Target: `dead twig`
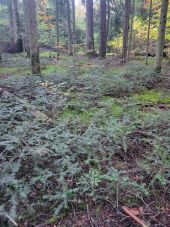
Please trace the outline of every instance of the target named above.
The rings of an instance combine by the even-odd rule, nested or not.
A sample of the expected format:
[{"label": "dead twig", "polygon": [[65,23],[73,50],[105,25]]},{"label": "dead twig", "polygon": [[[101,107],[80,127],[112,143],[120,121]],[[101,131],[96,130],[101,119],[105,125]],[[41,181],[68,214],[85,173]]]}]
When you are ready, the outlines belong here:
[{"label": "dead twig", "polygon": [[95,227],[92,220],[92,217],[91,217],[88,205],[87,206],[87,213],[88,217],[91,227]]},{"label": "dead twig", "polygon": [[134,220],[143,227],[149,227],[149,225],[144,221],[140,219],[135,215],[134,214],[131,210],[130,212],[130,209],[125,206],[122,206],[123,211],[127,214]]},{"label": "dead twig", "polygon": [[18,227],[19,225],[14,221],[16,220],[14,220],[6,213],[2,212],[1,215],[4,215],[8,220],[9,218],[9,220],[14,226]]}]

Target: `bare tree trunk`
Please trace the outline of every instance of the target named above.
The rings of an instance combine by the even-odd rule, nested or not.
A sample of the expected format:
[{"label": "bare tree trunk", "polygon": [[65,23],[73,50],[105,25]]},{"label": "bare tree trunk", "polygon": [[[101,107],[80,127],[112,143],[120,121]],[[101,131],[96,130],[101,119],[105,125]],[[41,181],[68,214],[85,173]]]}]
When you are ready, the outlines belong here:
[{"label": "bare tree trunk", "polygon": [[86,0],[86,46],[87,52],[93,52],[95,51],[94,42],[94,35],[93,20],[93,0]]},{"label": "bare tree trunk", "polygon": [[2,56],[0,52],[0,64],[2,64]]},{"label": "bare tree trunk", "polygon": [[105,58],[106,56],[106,46],[107,36],[106,31],[107,33],[106,28],[106,0],[100,0],[100,45],[99,54],[100,58]]},{"label": "bare tree trunk", "polygon": [[75,13],[75,0],[72,0],[72,18],[73,32],[73,45],[77,44],[76,43],[76,26]]},{"label": "bare tree trunk", "polygon": [[150,29],[151,25],[152,13],[152,0],[150,0],[149,16],[148,27],[147,36],[146,51],[146,56],[145,63],[147,66],[148,62],[148,57],[149,51],[150,37]]},{"label": "bare tree trunk", "polygon": [[16,35],[15,40],[16,38],[15,42],[17,46],[18,52],[23,52],[23,44],[21,32],[21,24],[19,15],[18,4],[18,0],[12,0],[12,9],[13,13],[14,25],[14,30]]},{"label": "bare tree trunk", "polygon": [[109,34],[110,22],[110,7],[111,9],[110,4],[110,0],[107,0],[107,20],[106,31],[107,29],[106,33],[107,41],[108,39]]},{"label": "bare tree trunk", "polygon": [[59,7],[60,1],[58,0],[56,0],[56,28],[57,42],[57,58],[59,61],[59,52],[60,38],[59,22]]},{"label": "bare tree trunk", "polygon": [[158,42],[156,56],[156,71],[160,72],[162,67],[163,56],[165,41],[166,24],[167,20],[168,6],[169,0],[162,0],[161,11],[160,20],[159,31]]},{"label": "bare tree trunk", "polygon": [[30,58],[30,50],[29,35],[29,27],[27,19],[28,18],[27,11],[27,7],[26,0],[23,0],[23,4],[24,16],[24,31],[23,40],[24,48],[27,54],[27,56],[25,57]]},{"label": "bare tree trunk", "polygon": [[36,4],[35,0],[24,0],[26,1],[27,11],[27,18],[29,30],[29,37],[30,49],[31,57],[32,73],[35,75],[39,75],[41,74],[40,65],[39,54],[38,37],[37,25],[36,14]]},{"label": "bare tree trunk", "polygon": [[135,4],[135,0],[133,0],[132,7],[131,23],[130,29],[129,44],[128,51],[127,60],[129,60],[131,52],[132,44],[132,40],[133,30],[134,16]]},{"label": "bare tree trunk", "polygon": [[69,55],[73,55],[72,45],[73,39],[72,41],[72,36],[71,23],[70,8],[70,0],[66,0],[66,7],[67,21],[68,38],[68,51]]},{"label": "bare tree trunk", "polygon": [[124,64],[127,60],[127,52],[128,48],[129,32],[129,26],[130,10],[131,2],[129,0],[125,0],[124,16],[124,25],[123,38],[123,42],[122,57],[122,61]]},{"label": "bare tree trunk", "polygon": [[12,5],[12,1],[10,1],[8,2],[8,6],[9,20],[9,24],[10,38],[12,46],[14,47],[16,38],[17,36],[14,29],[14,23],[13,12]]}]

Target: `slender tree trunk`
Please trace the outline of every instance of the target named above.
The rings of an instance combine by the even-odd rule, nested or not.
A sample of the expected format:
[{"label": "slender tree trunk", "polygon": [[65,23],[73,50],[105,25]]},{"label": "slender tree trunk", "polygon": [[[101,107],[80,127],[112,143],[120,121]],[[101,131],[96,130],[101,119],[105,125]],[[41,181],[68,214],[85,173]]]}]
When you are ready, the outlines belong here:
[{"label": "slender tree trunk", "polygon": [[71,23],[70,8],[70,0],[66,0],[66,7],[67,21],[68,38],[68,51],[69,55],[73,55],[72,45],[73,39],[72,41],[72,36]]},{"label": "slender tree trunk", "polygon": [[107,0],[107,22],[106,31],[107,29],[106,33],[107,41],[108,39],[109,34],[110,22],[110,0]]},{"label": "slender tree trunk", "polygon": [[30,50],[29,35],[29,25],[27,19],[28,18],[27,11],[27,7],[26,0],[23,0],[23,4],[24,16],[24,31],[23,40],[24,48],[27,54],[27,56],[25,57],[30,58]]},{"label": "slender tree trunk", "polygon": [[12,0],[12,8],[13,12],[14,26],[14,30],[16,35],[15,40],[15,42],[17,46],[18,52],[23,52],[23,42],[21,32],[21,24],[19,15],[18,4],[18,0]]},{"label": "slender tree trunk", "polygon": [[0,64],[2,64],[2,56],[0,52]]},{"label": "slender tree trunk", "polygon": [[14,22],[13,17],[12,2],[10,1],[8,2],[8,6],[9,20],[9,28],[10,34],[11,44],[14,45],[15,44],[16,36],[14,29]]},{"label": "slender tree trunk", "polygon": [[122,61],[124,64],[127,60],[128,43],[129,37],[129,24],[130,12],[130,8],[131,4],[130,0],[125,0],[124,16],[124,25],[123,38],[123,42],[122,57]]},{"label": "slender tree trunk", "polygon": [[94,35],[93,20],[93,0],[86,0],[86,46],[87,52],[93,52],[95,51],[94,42]]},{"label": "slender tree trunk", "polygon": [[163,56],[165,41],[166,24],[167,20],[168,6],[169,0],[162,0],[161,11],[160,20],[159,31],[158,42],[156,56],[156,71],[160,72],[162,67]]},{"label": "slender tree trunk", "polygon": [[76,43],[76,26],[75,13],[75,0],[72,0],[72,18],[73,32],[73,45],[77,44]]},{"label": "slender tree trunk", "polygon": [[39,54],[38,37],[37,25],[36,14],[36,4],[35,0],[24,0],[26,1],[27,11],[27,18],[29,30],[29,39],[30,49],[31,57],[32,73],[35,75],[39,75],[41,74],[40,65]]},{"label": "slender tree trunk", "polygon": [[148,57],[149,51],[150,37],[150,29],[151,25],[152,13],[152,0],[150,0],[149,16],[148,27],[147,36],[146,51],[146,56],[145,63],[147,66],[148,62]]},{"label": "slender tree trunk", "polygon": [[132,40],[133,30],[134,16],[135,4],[135,0],[133,0],[132,7],[131,22],[130,31],[129,42],[128,53],[128,57],[127,55],[128,60],[129,60],[131,52],[132,44]]},{"label": "slender tree trunk", "polygon": [[60,1],[58,0],[56,0],[56,28],[57,42],[57,58],[59,61],[59,50],[60,40],[60,36],[59,21],[59,9]]},{"label": "slender tree trunk", "polygon": [[106,56],[106,48],[107,36],[106,32],[107,34],[106,25],[106,0],[100,0],[100,45],[99,54],[100,58],[105,58]]}]

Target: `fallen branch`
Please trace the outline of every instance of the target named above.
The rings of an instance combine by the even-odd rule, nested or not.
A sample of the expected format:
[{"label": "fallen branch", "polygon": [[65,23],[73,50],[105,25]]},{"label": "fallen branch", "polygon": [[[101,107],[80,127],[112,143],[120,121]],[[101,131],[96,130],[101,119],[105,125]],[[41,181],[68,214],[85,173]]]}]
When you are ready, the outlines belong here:
[{"label": "fallen branch", "polygon": [[127,214],[134,220],[143,227],[149,227],[149,224],[148,224],[144,221],[137,217],[128,207],[124,206],[122,206],[123,211]]},{"label": "fallen branch", "polygon": [[8,220],[9,218],[9,220],[14,226],[18,227],[19,225],[14,221],[16,220],[14,220],[7,214],[3,212],[3,213],[0,214],[4,215]]}]

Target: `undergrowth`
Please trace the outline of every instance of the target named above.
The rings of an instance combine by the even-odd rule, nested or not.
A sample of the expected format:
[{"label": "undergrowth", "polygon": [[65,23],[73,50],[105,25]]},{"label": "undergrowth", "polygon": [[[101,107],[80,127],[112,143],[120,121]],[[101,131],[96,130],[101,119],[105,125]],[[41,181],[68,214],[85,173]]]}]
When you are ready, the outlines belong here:
[{"label": "undergrowth", "polygon": [[[167,190],[169,183],[169,143],[170,133],[168,125],[170,118],[167,111],[162,111],[155,115],[143,112],[132,98],[130,102],[125,97],[138,92],[142,92],[155,87],[162,78],[150,69],[134,65],[128,67],[122,72],[116,75],[104,74],[104,70],[97,70],[92,73],[80,75],[76,73],[69,72],[63,75],[52,75],[44,78],[24,77],[19,80],[11,79],[3,80],[0,86],[5,90],[0,93],[0,150],[1,154],[0,161],[1,170],[0,177],[0,212],[7,213],[21,223],[28,219],[31,223],[41,222],[41,216],[48,213],[48,218],[54,215],[60,215],[65,211],[69,210],[70,204],[79,206],[87,202],[110,201],[115,207],[121,204],[137,205],[151,198],[156,201],[157,207],[166,206],[168,198]],[[164,198],[161,197],[164,192]]]}]

